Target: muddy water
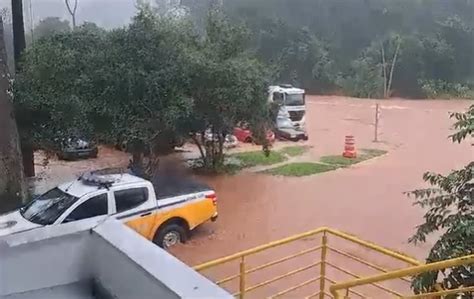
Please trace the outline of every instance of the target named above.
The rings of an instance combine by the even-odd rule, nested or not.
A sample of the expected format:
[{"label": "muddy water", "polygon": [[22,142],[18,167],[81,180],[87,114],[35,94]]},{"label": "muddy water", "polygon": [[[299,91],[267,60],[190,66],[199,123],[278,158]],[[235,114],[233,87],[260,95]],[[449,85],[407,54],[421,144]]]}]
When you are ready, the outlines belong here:
[{"label": "muddy water", "polygon": [[427,170],[445,172],[464,165],[474,158],[472,148],[467,144],[454,144],[446,137],[451,133],[448,112],[463,110],[470,104],[466,101],[418,101],[392,100],[380,101],[382,108],[379,135],[380,143],[373,143],[374,133],[373,125],[375,100],[358,100],[336,97],[312,97],[308,102],[308,129],[310,136],[311,154],[315,159],[321,155],[342,153],[345,134],[355,135],[357,148],[381,148],[390,151],[387,155],[349,168],[303,178],[285,178],[247,173],[228,177],[208,178],[207,181],[218,191],[220,219],[215,223],[207,224],[198,229],[188,243],[173,251],[176,256],[189,264],[193,265],[284,237],[322,226],[328,226],[352,233],[385,246],[423,258],[431,244],[427,244],[417,247],[407,244],[407,240],[422,219],[423,212],[420,208],[412,206],[412,202],[402,193],[423,186],[422,175]]},{"label": "muddy water", "polygon": [[[381,114],[379,143],[374,143],[374,100],[359,100],[337,97],[310,97],[308,101],[308,129],[311,148],[309,156],[316,159],[323,155],[342,154],[345,135],[355,135],[357,148],[379,148],[389,150],[387,155],[345,169],[303,178],[282,178],[244,172],[239,175],[203,178],[218,191],[220,217],[217,222],[205,224],[197,229],[188,243],[173,250],[173,254],[188,264],[193,265],[305,231],[323,226],[339,229],[388,247],[411,254],[418,258],[423,259],[431,245],[431,241],[417,247],[407,243],[407,239],[422,220],[423,211],[406,198],[403,192],[425,186],[421,175],[428,170],[442,172],[461,167],[474,158],[474,152],[468,143],[454,145],[448,138],[452,122],[448,117],[448,111],[463,111],[470,103],[466,101],[422,101],[388,100],[379,102],[382,108]],[[66,180],[81,172],[92,169],[127,165],[129,156],[102,148],[98,159],[74,162],[53,161],[46,167],[39,170],[43,179],[42,188]],[[344,245],[344,249],[382,265],[400,267],[380,257],[353,246]],[[255,258],[254,262],[269,261],[290,253],[283,250],[279,253],[269,252]],[[236,273],[238,264],[210,275],[214,277]],[[303,266],[318,259],[313,255],[308,259],[302,259]],[[192,148],[186,148],[184,155],[196,155]],[[298,247],[314,246],[318,242],[313,240]],[[291,270],[296,267],[282,265],[283,269]],[[282,290],[281,284],[272,291]],[[357,273],[366,274],[361,268]],[[249,145],[240,148],[250,149]]]}]

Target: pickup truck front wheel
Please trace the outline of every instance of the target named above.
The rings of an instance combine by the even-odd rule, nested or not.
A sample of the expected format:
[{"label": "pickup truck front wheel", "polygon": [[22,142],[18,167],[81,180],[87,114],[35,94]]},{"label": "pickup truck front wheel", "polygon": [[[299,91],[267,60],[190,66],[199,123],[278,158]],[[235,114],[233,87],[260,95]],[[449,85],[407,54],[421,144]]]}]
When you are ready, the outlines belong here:
[{"label": "pickup truck front wheel", "polygon": [[186,230],[182,226],[178,224],[172,223],[173,224],[168,224],[159,230],[158,234],[154,236],[153,242],[157,245],[165,249],[176,245],[182,242],[185,242],[187,237]]}]

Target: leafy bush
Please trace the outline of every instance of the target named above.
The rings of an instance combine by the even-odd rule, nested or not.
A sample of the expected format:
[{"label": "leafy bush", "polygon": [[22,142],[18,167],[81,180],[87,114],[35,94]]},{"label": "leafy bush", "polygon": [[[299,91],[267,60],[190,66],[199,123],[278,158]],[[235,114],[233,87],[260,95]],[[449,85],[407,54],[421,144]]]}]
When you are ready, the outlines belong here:
[{"label": "leafy bush", "polygon": [[[471,161],[468,165],[447,175],[443,175],[429,172],[424,174],[423,178],[432,187],[413,191],[407,194],[415,197],[415,204],[426,210],[423,223],[417,227],[416,233],[410,238],[410,242],[415,243],[425,242],[428,235],[435,234],[440,236],[430,251],[427,261],[429,263],[460,257],[474,253],[474,161]],[[473,285],[474,277],[474,265],[454,267],[446,270],[429,272],[416,276],[413,281],[412,286],[416,293],[420,293],[434,291],[436,283],[441,283],[444,288],[451,289]],[[457,120],[453,127],[458,131],[451,136],[453,142],[460,142],[473,137],[474,129],[474,105],[472,105],[466,113],[455,113],[450,116]],[[461,298],[472,298],[472,294],[464,294]]]},{"label": "leafy bush", "polygon": [[339,75],[336,80],[336,84],[341,87],[346,94],[351,96],[365,98],[377,98],[383,96],[383,80],[379,73],[381,69],[379,64],[370,58],[366,57],[362,57],[353,61],[348,75]]},{"label": "leafy bush", "polygon": [[467,99],[474,98],[474,90],[468,86],[460,83],[455,83],[447,82],[440,80],[426,80],[420,79],[419,83],[424,94],[428,98],[458,98]]}]

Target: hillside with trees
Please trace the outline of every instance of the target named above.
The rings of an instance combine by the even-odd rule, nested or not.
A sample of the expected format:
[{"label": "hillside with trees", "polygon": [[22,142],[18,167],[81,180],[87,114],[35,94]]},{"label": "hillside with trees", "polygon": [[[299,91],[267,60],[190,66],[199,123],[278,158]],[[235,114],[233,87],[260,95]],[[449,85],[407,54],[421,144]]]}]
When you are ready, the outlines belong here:
[{"label": "hillside with trees", "polygon": [[364,0],[342,1],[306,0],[296,2],[285,0],[225,1],[226,10],[237,22],[241,21],[248,25],[253,35],[252,47],[262,60],[275,66],[280,82],[290,80],[316,92],[330,92],[340,90],[349,95],[368,97],[376,97],[394,95],[409,97],[440,97],[444,96],[469,97],[472,93],[474,74],[474,2],[463,0],[446,1],[438,0]]}]

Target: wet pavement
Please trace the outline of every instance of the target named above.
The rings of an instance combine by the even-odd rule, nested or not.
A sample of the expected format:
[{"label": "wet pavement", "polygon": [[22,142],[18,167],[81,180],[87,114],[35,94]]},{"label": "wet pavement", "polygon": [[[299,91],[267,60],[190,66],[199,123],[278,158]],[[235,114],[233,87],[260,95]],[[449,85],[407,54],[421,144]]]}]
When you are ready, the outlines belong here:
[{"label": "wet pavement", "polygon": [[[316,159],[322,155],[342,154],[345,135],[355,135],[357,148],[378,148],[388,150],[388,154],[344,169],[302,178],[284,178],[245,172],[238,175],[202,178],[217,190],[219,201],[219,218],[217,222],[205,224],[197,229],[189,242],[173,250],[173,254],[187,263],[193,265],[294,234],[324,226],[335,228],[354,234],[360,237],[423,259],[430,247],[431,243],[416,247],[406,242],[422,219],[423,211],[418,207],[413,207],[412,202],[403,192],[423,187],[422,174],[427,171],[446,172],[463,166],[474,158],[473,149],[467,144],[453,144],[448,138],[452,123],[447,114],[451,111],[463,111],[470,103],[466,101],[412,101],[395,99],[379,101],[382,107],[380,125],[379,143],[373,143],[374,131],[375,100],[361,100],[336,97],[308,97],[308,113],[307,117],[310,151],[307,155]],[[64,181],[83,171],[96,168],[124,166],[128,164],[128,155],[102,148],[98,159],[74,162],[52,161],[46,168],[37,167],[42,179],[38,184],[44,189],[58,181]],[[193,155],[192,149],[186,149],[187,155]],[[242,149],[251,149],[251,146],[245,145]]]}]

